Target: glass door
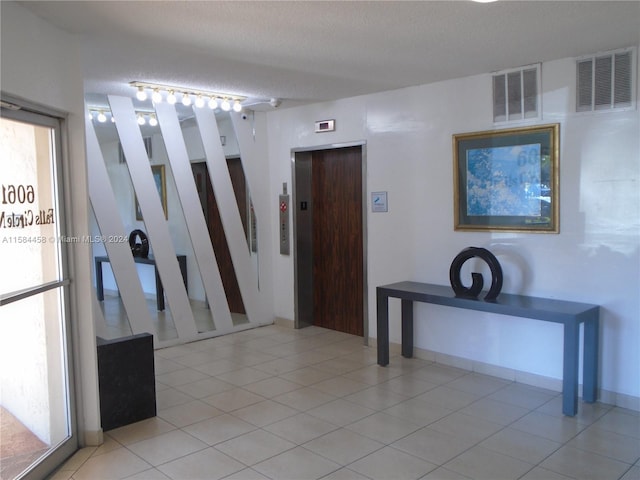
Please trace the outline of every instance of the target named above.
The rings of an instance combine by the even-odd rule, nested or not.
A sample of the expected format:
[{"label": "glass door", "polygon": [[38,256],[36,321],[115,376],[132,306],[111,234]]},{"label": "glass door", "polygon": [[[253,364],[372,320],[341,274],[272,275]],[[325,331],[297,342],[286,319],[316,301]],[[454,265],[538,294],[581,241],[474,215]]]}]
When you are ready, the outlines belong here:
[{"label": "glass door", "polygon": [[65,249],[74,242],[65,230],[61,173],[61,132],[59,119],[20,110],[1,109],[0,125],[0,409],[0,479],[44,478],[77,448],[70,376],[70,351],[67,306],[69,280],[66,267]]}]

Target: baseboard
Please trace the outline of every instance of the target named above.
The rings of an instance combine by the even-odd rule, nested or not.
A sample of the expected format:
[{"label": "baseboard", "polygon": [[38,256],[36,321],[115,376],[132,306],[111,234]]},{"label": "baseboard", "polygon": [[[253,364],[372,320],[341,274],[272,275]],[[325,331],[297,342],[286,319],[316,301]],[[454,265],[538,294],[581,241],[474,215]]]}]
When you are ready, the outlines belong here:
[{"label": "baseboard", "polygon": [[616,392],[613,392],[605,390],[599,390],[599,400],[603,403],[611,404],[623,408],[640,412],[640,397],[636,397]]},{"label": "baseboard", "polygon": [[274,323],[275,325],[289,328],[295,328],[295,324],[294,320],[284,318],[280,317],[275,317],[274,319]]},{"label": "baseboard", "polygon": [[[433,351],[414,347],[414,357],[433,362],[491,376],[557,392],[562,392],[562,380],[522,371],[499,366]],[[635,411],[640,411],[640,397],[623,394],[602,389],[598,389],[597,397],[599,402]],[[390,342],[389,349],[390,355],[401,355],[401,344]],[[377,348],[377,339],[369,337],[369,345]],[[582,385],[579,385],[579,395],[582,396]]]},{"label": "baseboard", "polygon": [[88,430],[83,431],[82,439],[82,443],[81,447],[86,447],[99,446],[104,443],[104,438],[103,431],[104,430],[100,429],[95,431],[86,431]]}]

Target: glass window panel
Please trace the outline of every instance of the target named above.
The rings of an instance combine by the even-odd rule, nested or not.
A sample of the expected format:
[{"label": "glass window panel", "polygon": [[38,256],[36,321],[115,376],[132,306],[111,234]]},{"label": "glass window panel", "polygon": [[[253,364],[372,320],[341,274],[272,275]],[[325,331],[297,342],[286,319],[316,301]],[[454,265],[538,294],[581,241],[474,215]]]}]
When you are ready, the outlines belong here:
[{"label": "glass window panel", "polygon": [[0,438],[0,448],[3,452],[2,465],[3,478],[9,479],[18,478],[26,470],[52,453],[65,441],[71,437],[69,394],[67,376],[64,311],[63,291],[60,287],[7,304],[0,307],[0,419],[2,423],[3,434]]},{"label": "glass window panel", "polygon": [[0,263],[7,274],[0,276],[0,294],[6,294],[61,279],[61,267],[59,261],[59,246],[61,242],[82,241],[67,237],[60,238],[58,232],[58,210],[55,187],[55,154],[53,132],[50,128],[33,125],[3,118],[0,124],[0,156],[3,160],[0,167]]},{"label": "glass window panel", "polygon": [[9,480],[52,470],[78,446],[73,436],[73,418],[71,414],[68,369],[69,347],[66,343],[66,314],[63,251],[65,244],[82,242],[86,239],[65,236],[60,219],[64,217],[59,200],[62,196],[59,190],[56,153],[60,151],[59,123],[55,118],[19,110],[4,111],[0,123],[0,261],[4,267],[0,279],[0,423],[1,477]]}]

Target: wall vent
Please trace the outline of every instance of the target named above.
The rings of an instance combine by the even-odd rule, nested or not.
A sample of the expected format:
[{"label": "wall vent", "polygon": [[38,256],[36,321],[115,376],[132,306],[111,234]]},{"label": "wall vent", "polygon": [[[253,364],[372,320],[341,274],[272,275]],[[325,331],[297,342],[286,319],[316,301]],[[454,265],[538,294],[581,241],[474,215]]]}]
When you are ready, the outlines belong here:
[{"label": "wall vent", "polygon": [[540,86],[540,64],[536,64],[502,71],[493,74],[493,119],[495,123],[513,122],[540,118],[540,100],[539,96]]},{"label": "wall vent", "polygon": [[629,48],[576,59],[576,111],[580,112],[619,109],[626,109],[634,106],[634,94],[635,48]]}]

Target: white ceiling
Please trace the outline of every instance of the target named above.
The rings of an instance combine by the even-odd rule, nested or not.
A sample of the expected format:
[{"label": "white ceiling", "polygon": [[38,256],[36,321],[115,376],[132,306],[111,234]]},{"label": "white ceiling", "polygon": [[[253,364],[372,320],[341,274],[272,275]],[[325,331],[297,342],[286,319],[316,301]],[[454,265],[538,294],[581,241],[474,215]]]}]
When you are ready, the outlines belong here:
[{"label": "white ceiling", "polygon": [[337,99],[482,73],[559,58],[583,55],[640,43],[640,1],[634,1],[504,1],[482,4],[462,1],[375,1],[371,2],[321,1],[125,1],[23,1],[25,7],[56,26],[82,36],[82,59],[88,98],[97,100],[107,93],[134,95],[127,82],[136,80],[243,95],[253,98],[283,98],[282,108],[298,104]]}]

